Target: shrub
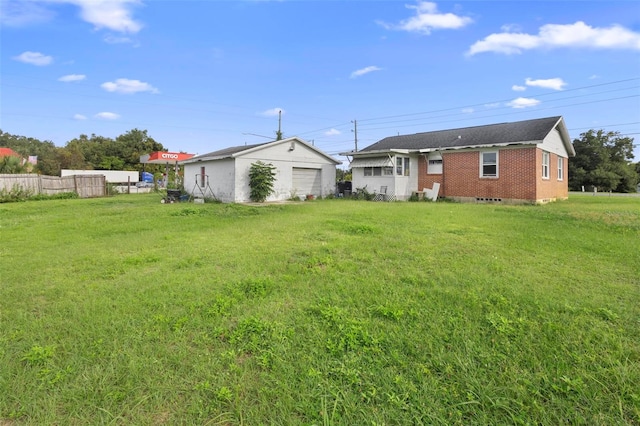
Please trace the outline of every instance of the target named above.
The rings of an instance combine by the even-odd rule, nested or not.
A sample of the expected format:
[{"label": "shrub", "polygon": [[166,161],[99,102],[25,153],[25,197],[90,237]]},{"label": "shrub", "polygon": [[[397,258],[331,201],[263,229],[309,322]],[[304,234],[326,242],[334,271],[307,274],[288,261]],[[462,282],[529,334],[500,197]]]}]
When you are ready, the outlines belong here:
[{"label": "shrub", "polygon": [[250,178],[249,185],[251,189],[250,194],[250,199],[255,202],[264,202],[270,194],[274,193],[273,188],[276,174],[274,165],[265,163],[261,161],[257,161],[250,166],[249,177]]},{"label": "shrub", "polygon": [[29,197],[33,195],[32,191],[25,189],[20,186],[16,184],[10,190],[4,189],[0,189],[0,203],[13,202],[22,201],[26,201]]}]

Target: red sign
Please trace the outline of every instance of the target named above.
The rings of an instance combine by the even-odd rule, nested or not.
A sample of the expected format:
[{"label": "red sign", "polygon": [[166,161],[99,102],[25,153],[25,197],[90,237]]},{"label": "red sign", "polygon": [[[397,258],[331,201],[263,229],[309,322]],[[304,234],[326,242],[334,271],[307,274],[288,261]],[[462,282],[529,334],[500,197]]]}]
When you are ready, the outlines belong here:
[{"label": "red sign", "polygon": [[153,162],[163,163],[166,162],[176,162],[186,160],[194,156],[194,154],[180,153],[168,152],[164,152],[160,151],[162,152],[157,152],[151,153],[147,161],[148,163]]}]

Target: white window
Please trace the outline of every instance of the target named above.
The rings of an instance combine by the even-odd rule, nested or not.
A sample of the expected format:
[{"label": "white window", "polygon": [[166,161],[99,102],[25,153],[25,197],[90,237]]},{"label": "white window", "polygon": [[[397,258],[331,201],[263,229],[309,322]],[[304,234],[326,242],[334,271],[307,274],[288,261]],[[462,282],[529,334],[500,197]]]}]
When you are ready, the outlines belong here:
[{"label": "white window", "polygon": [[427,174],[442,174],[443,167],[443,163],[442,156],[437,153],[433,153],[429,155],[427,163]]},{"label": "white window", "polygon": [[410,158],[408,157],[396,157],[396,175],[403,176],[410,176]]},{"label": "white window", "polygon": [[480,152],[480,177],[498,177],[498,151],[489,151],[485,152]]},{"label": "white window", "polygon": [[557,160],[558,172],[557,178],[560,182],[561,181],[564,179],[564,160],[563,158],[559,156]]},{"label": "white window", "polygon": [[549,174],[550,156],[548,152],[544,151],[542,153],[542,178],[545,179],[549,179]]},{"label": "white window", "polygon": [[383,170],[383,174],[386,176],[393,176],[393,167],[384,167]]},{"label": "white window", "polygon": [[382,174],[382,167],[364,167],[364,176],[381,176]]}]

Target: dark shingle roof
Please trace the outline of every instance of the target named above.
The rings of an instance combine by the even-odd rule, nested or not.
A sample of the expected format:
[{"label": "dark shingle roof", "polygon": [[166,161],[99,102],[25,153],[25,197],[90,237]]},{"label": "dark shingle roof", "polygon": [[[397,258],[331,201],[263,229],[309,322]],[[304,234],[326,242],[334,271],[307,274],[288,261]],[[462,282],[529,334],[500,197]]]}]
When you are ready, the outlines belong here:
[{"label": "dark shingle roof", "polygon": [[209,158],[214,157],[219,158],[223,158],[231,156],[234,154],[266,144],[267,143],[261,143],[259,144],[245,145],[225,148],[220,150],[196,156],[191,159],[204,158]]},{"label": "dark shingle roof", "polygon": [[421,150],[421,149],[456,148],[487,145],[542,141],[556,125],[561,118],[560,116],[514,122],[428,132],[397,136],[387,137],[359,151],[361,152],[396,149]]}]

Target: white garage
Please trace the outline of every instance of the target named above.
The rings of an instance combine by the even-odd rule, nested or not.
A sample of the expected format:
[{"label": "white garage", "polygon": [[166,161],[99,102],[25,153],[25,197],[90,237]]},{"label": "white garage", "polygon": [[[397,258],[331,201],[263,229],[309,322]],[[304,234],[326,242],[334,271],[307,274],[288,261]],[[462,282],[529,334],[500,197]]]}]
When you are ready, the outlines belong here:
[{"label": "white garage", "polygon": [[294,137],[261,144],[232,147],[193,157],[179,163],[184,166],[184,189],[195,197],[215,198],[224,202],[250,202],[249,171],[252,164],[258,161],[274,165],[277,179],[274,184],[274,192],[266,201],[287,200],[295,196],[304,198],[307,194],[319,197],[324,197],[335,192],[336,166],[342,163],[302,139]]}]

